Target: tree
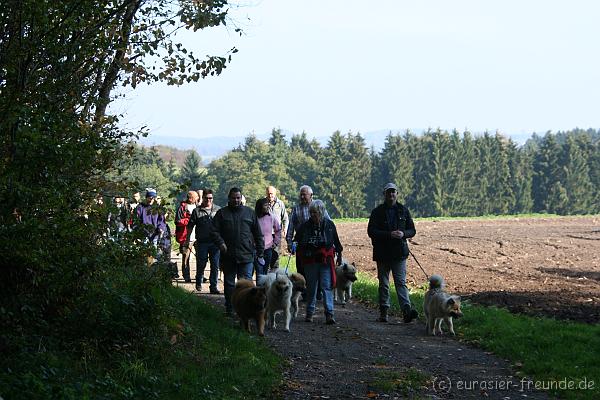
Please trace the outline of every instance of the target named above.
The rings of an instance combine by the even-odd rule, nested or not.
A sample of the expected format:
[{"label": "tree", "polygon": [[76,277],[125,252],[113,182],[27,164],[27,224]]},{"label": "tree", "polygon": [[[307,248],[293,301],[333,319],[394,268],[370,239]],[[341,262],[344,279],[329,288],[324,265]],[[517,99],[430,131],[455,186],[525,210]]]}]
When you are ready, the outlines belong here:
[{"label": "tree", "polygon": [[534,174],[532,184],[532,190],[534,194],[534,212],[555,212],[555,208],[558,204],[556,203],[561,197],[562,190],[552,188],[559,183],[559,162],[560,148],[555,139],[554,135],[548,132],[544,137],[534,158],[533,167]]},{"label": "tree", "polygon": [[190,150],[187,155],[184,161],[181,171],[181,178],[184,183],[189,183],[191,189],[196,190],[202,188],[204,184],[204,179],[206,175],[206,169],[202,167],[202,163],[201,156],[194,150]]},{"label": "tree", "polygon": [[532,190],[532,160],[531,151],[524,149],[518,149],[515,143],[511,141],[509,144],[509,164],[511,177],[512,191],[515,197],[514,205],[511,211],[514,214],[530,213],[533,209]]},{"label": "tree", "polygon": [[563,183],[567,198],[567,206],[562,213],[571,214],[583,214],[590,211],[590,205],[593,200],[593,194],[592,185],[590,179],[587,155],[586,151],[590,143],[590,139],[588,135],[582,136],[569,135],[564,142],[561,160],[562,170],[564,174]]},{"label": "tree", "polygon": [[[100,202],[102,195],[125,191],[131,184],[121,179],[122,158],[133,155],[134,147],[124,143],[136,137],[136,133],[119,130],[116,116],[107,114],[107,106],[113,99],[113,90],[118,85],[136,87],[139,83],[162,81],[168,84],[179,84],[220,73],[230,59],[224,56],[210,57],[202,61],[173,40],[174,33],[182,28],[195,30],[225,24],[227,16],[227,2],[222,0],[173,2],[169,0],[23,0],[3,2],[0,11],[0,177],[0,251],[7,257],[0,267],[0,327],[10,326],[18,336],[2,328],[0,336],[10,349],[31,348],[30,340],[52,337],[46,344],[66,342],[60,349],[82,350],[72,359],[79,359],[85,350],[85,357],[95,358],[94,351],[106,356],[133,343],[141,349],[163,334],[165,315],[155,295],[168,282],[160,271],[148,267],[144,260],[155,251],[134,234],[117,244],[105,236],[109,202]],[[157,170],[146,168],[139,162],[140,176],[155,174],[152,179],[160,180]],[[15,219],[13,212],[22,214],[22,220]]]},{"label": "tree", "polygon": [[319,163],[322,167],[322,171],[317,178],[317,183],[320,190],[316,195],[327,203],[330,215],[336,217],[356,217],[365,215],[364,208],[366,200],[366,189],[370,175],[369,166],[368,151],[360,134],[354,135],[350,133],[345,136],[336,130],[331,136],[327,146],[321,153],[319,157]]}]

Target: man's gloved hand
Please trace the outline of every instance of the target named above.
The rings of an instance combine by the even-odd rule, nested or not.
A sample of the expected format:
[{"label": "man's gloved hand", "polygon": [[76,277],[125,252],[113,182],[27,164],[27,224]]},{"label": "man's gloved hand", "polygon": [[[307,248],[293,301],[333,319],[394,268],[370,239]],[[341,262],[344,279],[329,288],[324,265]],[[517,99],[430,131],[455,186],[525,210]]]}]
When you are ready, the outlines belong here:
[{"label": "man's gloved hand", "polygon": [[227,247],[225,243],[222,243],[220,246],[220,248],[221,252],[226,253],[227,251]]},{"label": "man's gloved hand", "polygon": [[263,257],[259,257],[258,256],[257,261],[259,264],[259,265],[264,266],[265,264],[265,259]]},{"label": "man's gloved hand", "polygon": [[343,260],[342,255],[342,253],[337,253],[337,258],[336,263],[338,266],[342,264]]}]

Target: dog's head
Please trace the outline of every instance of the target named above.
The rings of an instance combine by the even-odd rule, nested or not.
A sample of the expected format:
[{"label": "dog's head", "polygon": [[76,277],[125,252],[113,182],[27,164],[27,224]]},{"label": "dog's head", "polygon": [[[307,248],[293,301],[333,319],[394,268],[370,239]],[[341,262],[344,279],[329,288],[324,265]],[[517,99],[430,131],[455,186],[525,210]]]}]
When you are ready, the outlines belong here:
[{"label": "dog's head", "polygon": [[278,274],[276,279],[272,286],[280,293],[284,293],[292,290],[292,283],[288,277],[286,275],[282,274]]},{"label": "dog's head", "polygon": [[357,280],[357,275],[356,277],[357,269],[354,263],[349,263],[345,260],[344,259],[342,263],[338,268],[338,272],[340,276],[347,281],[354,282]]},{"label": "dog's head", "polygon": [[262,310],[266,308],[267,296],[266,292],[266,288],[262,287],[253,287],[249,292],[248,299],[251,303],[255,305],[256,310]]},{"label": "dog's head", "polygon": [[295,291],[302,291],[306,289],[306,281],[304,277],[301,274],[297,273],[292,273],[289,277],[289,279],[292,283],[294,292]]},{"label": "dog's head", "polygon": [[447,314],[453,317],[454,318],[459,318],[463,316],[461,309],[461,301],[460,296],[452,296],[446,301],[446,305]]}]

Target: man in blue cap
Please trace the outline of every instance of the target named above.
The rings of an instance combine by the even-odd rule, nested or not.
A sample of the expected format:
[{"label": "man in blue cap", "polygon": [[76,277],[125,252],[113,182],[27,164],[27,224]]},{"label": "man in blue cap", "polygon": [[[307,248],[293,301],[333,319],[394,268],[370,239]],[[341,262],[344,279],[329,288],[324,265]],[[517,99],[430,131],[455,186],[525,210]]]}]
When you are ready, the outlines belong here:
[{"label": "man in blue cap", "polygon": [[136,208],[137,216],[137,225],[136,227],[141,229],[148,240],[150,242],[157,246],[160,240],[167,230],[167,226],[164,214],[158,210],[158,204],[156,203],[157,191],[152,188],[146,188],[145,202]]}]

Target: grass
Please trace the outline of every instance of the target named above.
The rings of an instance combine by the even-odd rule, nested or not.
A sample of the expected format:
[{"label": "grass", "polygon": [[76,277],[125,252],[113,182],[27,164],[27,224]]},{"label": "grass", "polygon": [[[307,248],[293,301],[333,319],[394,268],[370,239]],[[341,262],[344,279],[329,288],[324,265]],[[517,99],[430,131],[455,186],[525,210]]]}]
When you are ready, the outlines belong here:
[{"label": "grass", "polygon": [[[564,399],[596,399],[600,397],[600,364],[598,360],[600,353],[600,325],[595,325],[555,320],[554,319],[513,314],[504,309],[480,306],[464,301],[462,307],[464,316],[453,326],[459,339],[476,345],[512,362],[518,378],[525,382],[525,387],[533,389],[536,385]],[[377,304],[378,294],[377,280],[359,272],[359,280],[353,285],[353,295],[360,300]],[[421,310],[425,290],[423,286],[411,291],[411,299],[416,309]],[[392,295],[390,312],[401,313],[396,296]],[[588,389],[570,389],[566,388],[570,381],[576,386],[587,387]],[[390,288],[391,295],[395,290]]]},{"label": "grass", "polygon": [[12,360],[5,359],[2,363],[5,367],[0,370],[0,398],[18,398],[41,399],[51,398],[80,399],[91,398],[124,399],[144,398],[151,399],[189,399],[193,398],[232,399],[263,398],[270,397],[280,384],[283,360],[266,346],[263,338],[245,333],[230,320],[224,318],[222,311],[204,303],[190,293],[178,288],[170,288],[164,300],[173,307],[174,314],[165,328],[170,340],[161,342],[143,352],[129,352],[116,348],[109,358],[85,357],[49,346],[21,354],[14,354]]},{"label": "grass", "polygon": [[[451,217],[426,217],[414,218],[415,221],[431,221],[454,220],[484,220],[503,219],[526,218],[555,218],[566,217],[563,215],[535,213],[529,214],[505,215],[493,215],[473,216]],[[364,222],[368,222],[369,218],[337,218],[333,220],[336,224],[339,223]],[[585,218],[591,215],[568,215],[568,217],[577,218]]]},{"label": "grass", "polygon": [[375,378],[371,383],[372,386],[379,391],[387,392],[398,391],[405,396],[412,396],[430,383],[431,377],[418,369],[411,367],[401,371],[389,370],[383,369],[377,372]]}]

